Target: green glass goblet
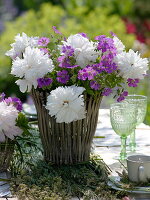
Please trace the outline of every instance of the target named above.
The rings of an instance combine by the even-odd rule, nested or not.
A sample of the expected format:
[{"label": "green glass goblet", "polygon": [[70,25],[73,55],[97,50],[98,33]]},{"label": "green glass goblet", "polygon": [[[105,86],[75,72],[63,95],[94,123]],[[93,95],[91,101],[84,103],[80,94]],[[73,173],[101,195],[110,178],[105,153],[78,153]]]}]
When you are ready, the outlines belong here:
[{"label": "green glass goblet", "polygon": [[[141,124],[144,120],[146,114],[147,106],[147,97],[142,95],[128,95],[124,101],[125,102],[129,103],[130,104],[135,104],[137,109],[137,117],[136,115],[137,119],[136,126],[137,126]],[[130,149],[131,152],[135,152],[136,150],[136,138],[135,131],[136,127],[135,128],[131,134],[130,137],[130,141],[129,145]]]},{"label": "green glass goblet", "polygon": [[136,117],[137,111],[136,106],[131,104],[125,103],[113,103],[115,104],[111,104],[110,109],[110,119],[113,130],[120,136],[121,140],[121,150],[119,159],[121,160],[125,160],[127,156],[126,149],[126,142],[127,136],[131,134],[135,128],[136,126]]}]

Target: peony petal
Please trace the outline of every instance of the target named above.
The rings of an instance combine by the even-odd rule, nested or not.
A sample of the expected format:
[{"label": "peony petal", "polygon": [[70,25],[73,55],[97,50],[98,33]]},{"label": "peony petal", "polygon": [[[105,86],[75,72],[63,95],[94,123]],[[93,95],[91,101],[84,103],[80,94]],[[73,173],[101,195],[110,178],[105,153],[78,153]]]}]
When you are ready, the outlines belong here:
[{"label": "peony petal", "polygon": [[22,134],[23,130],[16,126],[14,128],[13,126],[12,133],[14,136],[20,136]]},{"label": "peony petal", "polygon": [[5,131],[5,135],[12,140],[14,139],[14,136],[11,132]]},{"label": "peony petal", "polygon": [[69,123],[73,121],[74,121],[85,118],[85,114],[84,101],[83,95],[80,94],[86,89],[82,87],[78,87],[73,85],[74,86],[59,87],[52,91],[51,92],[51,93],[47,98],[46,110],[47,108],[49,111],[49,115],[51,116],[55,116],[57,124],[58,123],[63,123],[61,122]]},{"label": "peony petal", "polygon": [[26,92],[27,88],[27,81],[26,80],[22,80],[20,79],[16,81],[16,84],[20,87],[20,91],[23,93]]},{"label": "peony petal", "polygon": [[0,132],[0,142],[5,142],[5,138],[6,140],[4,133]]}]

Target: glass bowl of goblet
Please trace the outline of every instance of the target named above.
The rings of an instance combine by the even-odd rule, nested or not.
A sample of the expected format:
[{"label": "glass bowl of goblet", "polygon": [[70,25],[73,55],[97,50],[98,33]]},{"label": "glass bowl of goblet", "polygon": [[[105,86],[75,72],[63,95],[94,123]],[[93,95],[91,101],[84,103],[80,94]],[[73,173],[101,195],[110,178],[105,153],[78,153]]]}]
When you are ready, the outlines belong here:
[{"label": "glass bowl of goblet", "polygon": [[127,136],[131,134],[132,133],[136,126],[136,118],[137,110],[135,105],[134,104],[122,103],[113,103],[115,104],[111,104],[110,109],[110,119],[112,127],[115,132],[115,133],[119,135],[121,139],[121,150],[119,160],[125,160],[127,156],[126,149],[126,142]]},{"label": "glass bowl of goblet", "polygon": [[[135,104],[137,109],[137,117],[136,115],[137,119],[136,126],[137,126],[141,124],[144,120],[146,114],[147,106],[147,97],[142,95],[128,95],[124,101],[125,102],[129,103],[130,104]],[[131,152],[135,152],[136,150],[136,140],[135,131],[136,127],[135,128],[131,134],[130,137],[130,141],[129,145]]]}]

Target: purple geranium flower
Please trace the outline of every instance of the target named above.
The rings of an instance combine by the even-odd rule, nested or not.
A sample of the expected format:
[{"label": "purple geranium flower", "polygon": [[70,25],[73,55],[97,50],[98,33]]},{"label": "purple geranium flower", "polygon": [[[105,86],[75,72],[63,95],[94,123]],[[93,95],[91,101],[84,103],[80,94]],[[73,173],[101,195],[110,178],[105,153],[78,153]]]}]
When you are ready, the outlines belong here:
[{"label": "purple geranium flower", "polygon": [[49,52],[50,51],[46,48],[40,48],[41,51],[45,53],[43,54],[48,54]]},{"label": "purple geranium flower", "polygon": [[70,68],[71,64],[70,66],[70,62],[69,58],[63,55],[63,56],[58,57],[59,67],[66,68]]},{"label": "purple geranium flower", "polygon": [[95,39],[96,40],[100,41],[98,43],[97,49],[101,51],[103,52],[101,53],[107,52],[107,51],[111,52],[116,55],[116,52],[117,50],[114,44],[114,40],[111,38],[107,37],[104,35],[99,35],[101,36],[96,36]]},{"label": "purple geranium flower", "polygon": [[94,67],[99,73],[104,72],[108,73],[112,73],[112,72],[117,70],[118,66],[117,65],[114,61],[114,57],[116,56],[117,52],[117,50],[114,44],[114,40],[111,38],[107,37],[104,35],[99,35],[101,36],[96,36],[95,39],[99,41],[98,44],[97,49],[101,51],[103,52],[101,53],[104,53],[101,58],[100,61],[100,63],[96,64]]},{"label": "purple geranium flower", "polygon": [[113,57],[111,57],[111,54],[105,54],[107,55],[103,55],[101,59],[100,65],[103,70],[104,71],[108,73],[112,73],[112,72],[117,70],[118,66],[117,65],[113,60]]},{"label": "purple geranium flower", "polygon": [[94,79],[94,78],[97,74],[98,72],[97,71],[93,69],[94,68],[88,65],[85,67],[85,68],[78,71],[78,79],[82,80],[86,80],[86,79],[90,80]]},{"label": "purple geranium flower", "polygon": [[58,82],[63,83],[61,84],[66,84],[70,77],[68,73],[68,71],[64,70],[60,71],[58,71],[57,74],[57,78],[56,78]]},{"label": "purple geranium flower", "polygon": [[88,38],[86,33],[80,32],[82,33],[77,33],[86,38]]},{"label": "purple geranium flower", "polygon": [[50,39],[46,37],[41,37],[38,41],[38,45],[43,46],[47,46],[50,41]]},{"label": "purple geranium flower", "polygon": [[102,93],[102,96],[108,96],[112,93],[112,89],[110,88],[105,88]]},{"label": "purple geranium flower", "polygon": [[16,97],[9,97],[4,99],[6,100],[5,101],[8,105],[13,104],[13,105],[18,111],[22,111],[22,103],[20,99]]},{"label": "purple geranium flower", "polygon": [[3,101],[5,97],[5,93],[1,93],[0,96],[0,102],[2,102]]},{"label": "purple geranium flower", "polygon": [[112,38],[106,38],[100,41],[99,42],[97,48],[97,49],[102,51],[102,53],[103,53],[109,50],[114,50],[115,46],[114,48],[114,42]]},{"label": "purple geranium flower", "polygon": [[100,36],[96,36],[95,39],[95,40],[99,40],[99,41],[104,39],[105,38],[107,37],[104,35],[98,35]]},{"label": "purple geranium flower", "polygon": [[41,88],[44,86],[48,86],[54,81],[50,78],[39,78],[37,79],[38,85],[38,87]]},{"label": "purple geranium flower", "polygon": [[124,100],[126,98],[124,97],[128,95],[128,93],[129,92],[125,91],[124,92],[120,94],[120,95],[117,99],[118,102],[120,102]]},{"label": "purple geranium flower", "polygon": [[110,33],[114,38],[116,36],[117,38],[117,36],[114,32],[110,31]]},{"label": "purple geranium flower", "polygon": [[100,84],[99,84],[95,81],[91,81],[90,83],[90,87],[95,90],[99,90],[100,88]]},{"label": "purple geranium flower", "polygon": [[69,57],[67,57],[63,55],[63,56],[58,57],[58,59],[57,59],[59,63],[59,67],[64,68],[74,68],[79,66],[77,65],[72,65],[71,66]]},{"label": "purple geranium flower", "polygon": [[58,34],[62,35],[62,33],[55,27],[57,26],[52,26],[52,28],[56,34]]},{"label": "purple geranium flower", "polygon": [[62,46],[62,52],[67,56],[73,56],[74,52],[74,49],[70,46]]},{"label": "purple geranium flower", "polygon": [[105,66],[102,65],[102,63],[95,63],[97,64],[93,64],[92,67],[92,68],[98,72],[99,74],[104,71],[105,71]]},{"label": "purple geranium flower", "polygon": [[139,79],[134,79],[128,78],[130,79],[127,79],[128,86],[131,87],[137,87],[139,82]]}]

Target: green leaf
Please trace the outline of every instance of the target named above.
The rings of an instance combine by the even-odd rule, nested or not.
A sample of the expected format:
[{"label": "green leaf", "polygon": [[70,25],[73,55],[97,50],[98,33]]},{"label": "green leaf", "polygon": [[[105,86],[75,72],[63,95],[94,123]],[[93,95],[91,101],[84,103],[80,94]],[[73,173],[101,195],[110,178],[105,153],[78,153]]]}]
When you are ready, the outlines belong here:
[{"label": "green leaf", "polygon": [[31,128],[28,123],[28,120],[24,114],[20,112],[18,115],[18,118],[16,120],[16,126],[17,126],[23,130],[23,133],[21,134],[26,135],[31,135],[31,132],[30,134],[29,129],[31,129]]},{"label": "green leaf", "polygon": [[87,91],[87,94],[92,95],[94,95],[94,91],[92,90],[87,89],[86,93]]},{"label": "green leaf", "polygon": [[74,83],[72,84],[76,83],[77,75],[74,74],[71,78],[71,81]]},{"label": "green leaf", "polygon": [[21,127],[24,128],[29,128],[28,123],[28,121],[24,114],[20,112],[18,115],[18,117],[16,121],[17,121],[16,125],[20,127],[21,129]]},{"label": "green leaf", "polygon": [[94,138],[105,138],[105,136],[94,136]]}]

